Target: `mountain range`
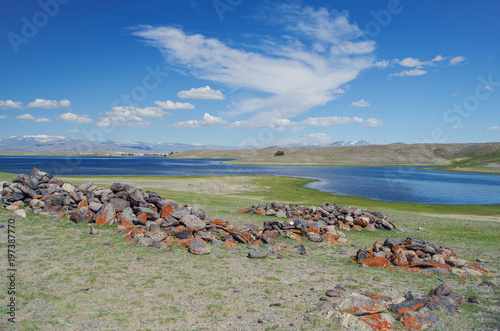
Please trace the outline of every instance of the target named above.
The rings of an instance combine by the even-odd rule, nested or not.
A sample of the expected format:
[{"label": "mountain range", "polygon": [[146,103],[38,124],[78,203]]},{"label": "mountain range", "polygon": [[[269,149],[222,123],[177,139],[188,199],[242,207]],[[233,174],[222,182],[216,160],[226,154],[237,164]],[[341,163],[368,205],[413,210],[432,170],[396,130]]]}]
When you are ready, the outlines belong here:
[{"label": "mountain range", "polygon": [[[120,142],[108,140],[106,141],[91,141],[84,139],[76,139],[59,136],[39,135],[28,135],[20,137],[16,136],[0,139],[0,153],[39,153],[62,152],[109,152],[142,153],[164,153],[179,152],[193,150],[213,149],[226,150],[237,149],[235,147],[219,145],[197,144],[167,143],[147,143],[135,141]],[[279,147],[326,147],[349,146],[365,146],[371,144],[363,140],[359,140],[351,141],[348,140],[344,141],[338,141],[331,144],[324,145],[312,144],[292,144]]]}]

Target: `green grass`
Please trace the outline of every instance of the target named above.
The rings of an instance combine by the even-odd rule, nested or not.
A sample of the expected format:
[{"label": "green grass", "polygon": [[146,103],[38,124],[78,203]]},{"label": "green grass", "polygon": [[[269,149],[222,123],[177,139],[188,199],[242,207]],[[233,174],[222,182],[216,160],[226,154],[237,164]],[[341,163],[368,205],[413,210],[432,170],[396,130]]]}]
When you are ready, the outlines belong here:
[{"label": "green grass", "polygon": [[[114,236],[115,227],[99,227],[99,237],[90,236],[88,225],[70,223],[66,217],[58,221],[30,213],[27,219],[17,221],[19,248],[19,272],[23,277],[20,287],[19,328],[24,329],[81,328],[88,319],[119,329],[157,328],[163,326],[170,329],[191,329],[203,326],[209,329],[221,328],[231,322],[234,328],[245,328],[237,322],[236,315],[250,316],[245,325],[251,325],[271,311],[281,329],[286,329],[291,319],[302,329],[323,329],[336,328],[331,323],[309,312],[319,303],[319,297],[339,283],[359,291],[372,290],[385,295],[402,295],[410,289],[416,293],[424,294],[441,283],[438,278],[408,273],[368,268],[364,269],[349,261],[349,256],[357,250],[389,237],[403,238],[409,236],[422,238],[453,249],[458,256],[473,262],[478,257],[493,261],[485,267],[494,272],[500,270],[500,260],[497,255],[500,223],[426,217],[422,212],[459,214],[454,206],[435,205],[435,211],[429,211],[424,205],[388,203],[357,197],[340,196],[302,187],[311,180],[284,177],[262,176],[244,176],[245,182],[255,187],[254,191],[225,195],[197,194],[168,190],[168,177],[105,177],[104,181],[110,184],[116,181],[134,184],[134,180],[153,179],[162,185],[158,193],[179,203],[200,204],[211,218],[220,218],[235,224],[258,224],[274,218],[256,215],[235,214],[236,210],[254,204],[272,201],[293,202],[308,206],[328,202],[384,211],[402,232],[376,231],[345,232],[350,244],[332,246],[303,241],[309,255],[305,257],[283,250],[284,259],[250,260],[245,257],[248,250],[243,244],[232,252],[213,245],[211,255],[197,256],[188,253],[185,247],[173,246],[166,252],[124,242],[122,236]],[[499,308],[500,288],[477,286],[480,279],[463,279],[453,275],[445,279],[453,284],[454,292],[467,296],[474,295],[480,298],[481,306],[466,304],[458,317],[446,320],[441,329],[484,327],[495,328],[500,322],[495,314]],[[498,215],[498,206],[464,206],[463,214]],[[278,242],[292,247],[300,243],[289,239],[277,238]],[[198,313],[193,317],[197,324],[186,324],[184,316],[193,315],[193,306]],[[6,252],[5,233],[1,231],[0,251]],[[90,178],[73,177],[70,182],[86,183]],[[7,220],[10,213],[0,208],[0,220]],[[12,179],[13,175],[0,174],[0,179]],[[281,307],[268,307],[273,302],[283,303]],[[103,242],[113,242],[115,246],[105,247]],[[304,324],[303,317],[308,315],[311,322]],[[340,255],[340,251],[348,251],[348,255]],[[133,324],[139,320],[146,325]]]}]

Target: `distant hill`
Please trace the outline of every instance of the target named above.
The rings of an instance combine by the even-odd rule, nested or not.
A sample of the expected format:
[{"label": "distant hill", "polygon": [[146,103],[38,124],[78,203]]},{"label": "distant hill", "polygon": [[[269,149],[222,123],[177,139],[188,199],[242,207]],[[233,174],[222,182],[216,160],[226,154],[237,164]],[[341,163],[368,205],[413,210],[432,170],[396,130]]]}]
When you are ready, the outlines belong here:
[{"label": "distant hill", "polygon": [[227,163],[242,164],[285,165],[357,165],[366,166],[371,165],[412,166],[448,166],[447,170],[487,172],[492,173],[500,173],[500,143],[474,143],[470,144],[404,144],[328,147],[320,147],[280,148],[284,152],[284,156],[274,156],[279,147],[272,147],[260,149],[226,150],[206,150],[188,151],[176,154],[172,158],[204,158],[233,159]]},{"label": "distant hill", "polygon": [[71,153],[102,152],[148,153],[166,153],[202,149],[229,149],[233,147],[215,145],[191,144],[169,143],[150,143],[127,141],[129,142],[118,142],[109,140],[100,142],[98,141],[90,141],[83,139],[75,139],[59,136],[37,135],[29,135],[20,137],[14,136],[3,139],[0,139],[0,152],[5,153],[40,153],[67,152]]}]

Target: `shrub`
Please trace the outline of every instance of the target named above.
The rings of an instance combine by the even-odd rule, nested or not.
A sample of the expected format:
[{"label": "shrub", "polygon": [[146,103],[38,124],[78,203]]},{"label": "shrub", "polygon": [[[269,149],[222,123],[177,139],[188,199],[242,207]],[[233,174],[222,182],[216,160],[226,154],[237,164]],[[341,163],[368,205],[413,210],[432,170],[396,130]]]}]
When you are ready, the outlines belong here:
[{"label": "shrub", "polygon": [[284,151],[278,151],[273,155],[276,156],[283,156],[285,154]]}]

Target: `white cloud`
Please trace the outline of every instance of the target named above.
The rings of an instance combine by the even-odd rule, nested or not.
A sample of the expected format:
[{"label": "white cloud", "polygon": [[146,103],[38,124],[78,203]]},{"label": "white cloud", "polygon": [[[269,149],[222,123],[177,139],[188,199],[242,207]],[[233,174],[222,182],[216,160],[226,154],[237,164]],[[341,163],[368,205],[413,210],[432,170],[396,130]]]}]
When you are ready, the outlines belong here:
[{"label": "white cloud", "polygon": [[277,118],[267,123],[267,125],[262,125],[261,123],[250,120],[244,121],[236,121],[227,126],[230,128],[236,128],[241,127],[252,128],[264,126],[274,128],[283,129],[287,127],[302,127],[306,126],[327,127],[340,124],[347,124],[358,123],[370,128],[378,126],[382,124],[382,120],[373,118],[365,119],[357,117],[335,116],[330,117],[310,117],[304,120],[296,122],[288,119],[279,119]]},{"label": "white cloud", "polygon": [[491,87],[489,86],[485,86],[480,90],[483,91],[491,91]]},{"label": "white cloud", "polygon": [[4,115],[0,115],[0,119],[5,119],[7,116]]},{"label": "white cloud", "polygon": [[188,91],[184,91],[184,90],[177,93],[178,97],[183,99],[187,98],[194,99],[217,100],[223,100],[226,98],[220,90],[214,90],[209,87],[211,86],[206,86],[204,87],[196,88],[192,88]]},{"label": "white cloud", "polygon": [[436,62],[440,62],[448,58],[446,57],[441,56],[443,55],[438,55],[433,59],[430,61]]},{"label": "white cloud", "polygon": [[338,89],[334,89],[333,92],[333,93],[340,94],[345,94],[346,91],[345,90],[341,88],[336,88]]},{"label": "white cloud", "polygon": [[384,69],[388,67],[390,64],[391,63],[387,60],[384,60],[380,61],[376,62],[375,61],[374,66],[380,69]]},{"label": "white cloud", "polygon": [[486,131],[496,132],[500,131],[500,126],[493,126],[486,128]]},{"label": "white cloud", "polygon": [[466,60],[466,58],[462,56],[457,56],[453,57],[450,61],[449,64],[454,66],[457,65]]},{"label": "white cloud", "polygon": [[108,111],[105,113],[106,117],[100,119],[96,126],[108,127],[113,126],[127,126],[139,128],[145,128],[152,127],[153,123],[149,121],[144,120],[143,117],[161,119],[165,115],[171,115],[157,107],[150,107],[140,108],[129,106],[117,106],[113,108],[113,111]]},{"label": "white cloud", "polygon": [[374,118],[369,118],[365,120],[363,126],[367,128],[375,128],[381,125],[382,124],[382,120]]},{"label": "white cloud", "polygon": [[47,109],[62,108],[66,108],[70,106],[70,101],[65,99],[59,101],[53,100],[40,99],[36,99],[35,101],[28,103],[27,108],[40,108]]},{"label": "white cloud", "polygon": [[77,129],[70,129],[72,130],[68,130],[68,132],[72,133],[76,133],[81,132]]},{"label": "white cloud", "polygon": [[418,76],[423,75],[427,73],[427,71],[419,69],[414,69],[410,70],[407,70],[397,73],[390,74],[389,77],[393,77],[395,76],[399,77],[410,76]]},{"label": "white cloud", "polygon": [[39,117],[34,121],[37,122],[51,122],[51,120],[47,118],[43,117]]},{"label": "white cloud", "polygon": [[427,61],[420,61],[419,59],[411,58],[413,57],[408,57],[398,62],[401,66],[409,67],[413,67],[422,68],[423,66],[431,64],[433,62]]},{"label": "white cloud", "polygon": [[77,123],[93,123],[93,120],[89,118],[86,114],[80,116],[73,113],[69,111],[69,112],[61,114],[61,115],[57,117],[58,119],[66,122]]},{"label": "white cloud", "polygon": [[[264,14],[275,15],[274,20],[264,16],[270,24],[281,25],[275,30],[284,29],[287,34],[285,38],[277,39],[266,37],[269,42],[261,43],[250,52],[244,44],[239,48],[229,47],[221,41],[198,34],[191,35],[176,27],[158,27],[142,26],[135,34],[148,40],[150,44],[160,49],[169,64],[180,67],[197,78],[225,84],[235,89],[256,92],[257,97],[249,98],[239,98],[229,115],[255,113],[249,121],[264,126],[273,118],[277,108],[282,114],[281,118],[292,118],[317,106],[324,105],[338,97],[334,90],[356,78],[360,72],[373,66],[372,44],[363,44],[357,39],[364,33],[355,25],[350,23],[346,13],[337,14],[322,8],[317,10],[310,7],[283,4],[274,6],[278,9]],[[335,50],[349,50],[348,54]],[[313,47],[321,43],[324,47]],[[360,50],[354,52],[355,47]]]},{"label": "white cloud", "polygon": [[155,105],[156,104],[161,108],[166,110],[185,109],[193,109],[196,107],[195,106],[189,103],[173,102],[169,100],[165,101],[155,101]]},{"label": "white cloud", "polygon": [[19,110],[23,109],[23,105],[21,102],[17,102],[10,100],[5,100],[7,101],[0,100],[0,109],[19,109]]},{"label": "white cloud", "polygon": [[227,122],[221,117],[219,117],[213,116],[208,113],[204,113],[203,119],[199,121],[197,120],[189,120],[185,122],[179,122],[172,125],[172,127],[179,128],[197,128],[201,127],[212,126],[221,124],[225,124]]},{"label": "white cloud", "polygon": [[36,119],[35,116],[34,116],[30,114],[26,113],[27,114],[20,115],[16,117],[17,119],[26,120],[34,120]]},{"label": "white cloud", "polygon": [[466,126],[453,126],[453,129],[456,130],[467,130],[470,128]]},{"label": "white cloud", "polygon": [[361,100],[354,102],[351,103],[351,106],[362,107],[366,107],[370,105],[370,103],[362,99]]}]

